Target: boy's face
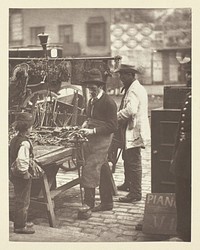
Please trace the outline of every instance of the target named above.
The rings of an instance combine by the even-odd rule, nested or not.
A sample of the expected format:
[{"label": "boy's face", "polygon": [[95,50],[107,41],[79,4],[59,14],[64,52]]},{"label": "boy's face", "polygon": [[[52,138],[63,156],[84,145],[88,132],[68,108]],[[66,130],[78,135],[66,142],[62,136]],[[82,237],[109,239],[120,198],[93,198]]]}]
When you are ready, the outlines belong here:
[{"label": "boy's face", "polygon": [[31,125],[31,127],[27,129],[27,134],[29,135],[31,133],[33,125],[32,127]]}]

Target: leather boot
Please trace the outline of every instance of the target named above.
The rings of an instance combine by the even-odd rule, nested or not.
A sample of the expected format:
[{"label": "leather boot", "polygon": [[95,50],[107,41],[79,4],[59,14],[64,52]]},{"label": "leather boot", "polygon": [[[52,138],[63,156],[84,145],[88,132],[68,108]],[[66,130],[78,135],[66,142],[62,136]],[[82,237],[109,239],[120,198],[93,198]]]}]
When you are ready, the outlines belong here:
[{"label": "leather boot", "polygon": [[127,192],[131,189],[129,188],[130,184],[125,182],[121,185],[119,186],[117,186],[117,189],[120,191],[127,191]]},{"label": "leather boot", "polygon": [[90,208],[94,208],[95,202],[95,188],[84,188],[84,203],[88,205]]},{"label": "leather boot", "polygon": [[90,218],[92,213],[91,209],[87,204],[83,204],[82,207],[79,208],[77,218],[81,220],[86,220]]},{"label": "leather boot", "polygon": [[125,197],[121,197],[119,198],[119,202],[130,203],[138,201],[140,201],[142,196],[141,187],[142,175],[142,171],[141,171],[134,172],[134,175],[132,175],[132,179],[130,183],[130,192]]}]

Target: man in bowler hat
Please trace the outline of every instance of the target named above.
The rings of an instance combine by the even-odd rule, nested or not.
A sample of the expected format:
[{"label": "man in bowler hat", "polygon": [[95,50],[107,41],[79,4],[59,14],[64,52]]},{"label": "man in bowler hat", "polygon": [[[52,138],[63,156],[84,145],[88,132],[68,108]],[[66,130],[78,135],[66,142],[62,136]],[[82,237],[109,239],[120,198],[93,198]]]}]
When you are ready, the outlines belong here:
[{"label": "man in bowler hat", "polygon": [[[87,120],[83,123],[81,131],[85,133],[88,137],[88,141],[84,145],[84,152],[85,164],[82,170],[81,184],[84,189],[84,206],[79,210],[81,219],[86,219],[90,217],[91,211],[99,211],[112,210],[113,206],[112,189],[111,181],[106,168],[108,168],[107,156],[109,147],[112,139],[113,134],[117,128],[117,106],[113,99],[108,95],[107,95],[103,89],[106,83],[103,79],[102,74],[99,70],[94,68],[88,72],[87,77],[82,83],[84,85],[88,88],[91,98],[88,103],[87,114]],[[99,186],[100,197],[101,203],[95,207],[95,188]]]}]

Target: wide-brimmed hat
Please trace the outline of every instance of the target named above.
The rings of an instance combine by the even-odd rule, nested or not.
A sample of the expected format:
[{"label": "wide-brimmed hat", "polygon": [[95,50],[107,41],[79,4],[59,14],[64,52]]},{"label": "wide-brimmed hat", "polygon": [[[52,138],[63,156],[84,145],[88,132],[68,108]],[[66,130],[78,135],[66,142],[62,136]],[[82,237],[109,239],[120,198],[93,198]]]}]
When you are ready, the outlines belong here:
[{"label": "wide-brimmed hat", "polygon": [[128,73],[135,73],[140,74],[140,72],[134,68],[136,67],[132,65],[122,64],[121,64],[119,68],[114,71],[115,73],[119,73],[123,72]]},{"label": "wide-brimmed hat", "polygon": [[107,83],[103,80],[103,77],[101,71],[98,69],[94,68],[90,70],[86,73],[83,81],[81,81],[82,83],[87,85],[88,84],[104,85]]},{"label": "wide-brimmed hat", "polygon": [[34,119],[33,115],[27,112],[22,112],[18,114],[16,118],[16,122],[25,122],[29,124],[30,126],[33,125],[34,121]]}]

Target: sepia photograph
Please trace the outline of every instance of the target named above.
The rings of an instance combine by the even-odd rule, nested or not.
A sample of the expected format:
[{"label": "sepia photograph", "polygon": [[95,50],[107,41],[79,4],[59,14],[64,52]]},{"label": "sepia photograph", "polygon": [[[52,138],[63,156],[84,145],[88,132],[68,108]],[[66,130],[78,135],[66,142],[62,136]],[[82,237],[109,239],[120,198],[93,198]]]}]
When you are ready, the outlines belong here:
[{"label": "sepia photograph", "polygon": [[163,8],[154,6],[150,8],[140,7],[82,7],[28,7],[11,5],[8,9],[7,28],[8,37],[7,48],[7,132],[5,136],[8,144],[7,164],[8,180],[7,207],[8,239],[9,243],[57,242],[96,243],[133,243],[150,242],[176,244],[192,243],[192,205],[193,201],[192,148],[192,73],[193,66],[192,35],[192,24],[193,10],[191,6]]}]

